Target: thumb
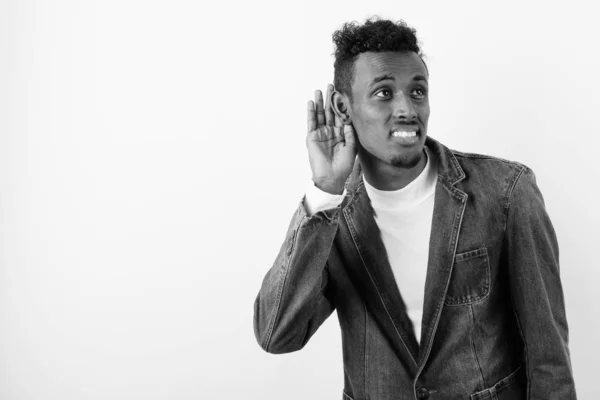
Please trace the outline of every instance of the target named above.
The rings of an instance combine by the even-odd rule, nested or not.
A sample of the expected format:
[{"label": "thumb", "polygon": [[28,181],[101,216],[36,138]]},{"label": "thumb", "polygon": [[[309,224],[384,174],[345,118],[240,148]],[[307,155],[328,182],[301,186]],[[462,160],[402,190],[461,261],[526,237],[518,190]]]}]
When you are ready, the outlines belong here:
[{"label": "thumb", "polygon": [[346,146],[355,147],[356,141],[354,128],[352,124],[344,124],[343,128],[343,132],[345,143]]}]

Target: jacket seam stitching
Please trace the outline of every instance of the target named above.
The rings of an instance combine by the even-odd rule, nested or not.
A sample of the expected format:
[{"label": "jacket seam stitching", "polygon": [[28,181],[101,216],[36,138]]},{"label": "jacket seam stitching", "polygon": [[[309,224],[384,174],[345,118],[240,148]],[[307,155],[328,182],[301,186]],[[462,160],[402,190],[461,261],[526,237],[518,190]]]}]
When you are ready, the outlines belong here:
[{"label": "jacket seam stitching", "polygon": [[471,323],[470,342],[473,355],[480,373],[482,386],[484,389],[486,385],[482,369],[475,349],[473,337],[474,333],[473,332],[475,327],[473,306],[472,303],[469,307],[470,313]]},{"label": "jacket seam stitching", "polygon": [[285,273],[280,285],[279,285],[275,308],[270,324],[267,336],[264,341],[263,346],[267,352],[269,347],[272,334],[279,312],[283,290],[287,276],[289,272],[289,269],[293,255],[293,252],[298,234],[301,228],[302,223],[307,216],[303,215],[298,225],[299,227],[295,231],[290,245],[289,256],[286,265],[285,269]]},{"label": "jacket seam stitching", "polygon": [[453,185],[465,178],[465,173],[457,159],[455,154],[450,149],[448,152],[449,157],[448,158],[453,165],[455,170],[459,172],[458,173],[454,181],[451,181],[450,184]]},{"label": "jacket seam stitching", "polygon": [[504,232],[506,232],[508,221],[508,216],[510,209],[512,198],[513,193],[516,186],[519,180],[523,173],[527,168],[523,166],[517,173],[514,178],[509,188],[507,193],[505,202],[504,211],[505,221]]},{"label": "jacket seam stitching", "polygon": [[477,249],[461,253],[456,254],[455,259],[455,264],[473,259],[474,258],[481,257],[485,255],[486,257],[488,254],[487,249],[488,248],[484,246]]},{"label": "jacket seam stitching", "polygon": [[[517,327],[519,330],[519,334],[523,343],[523,348],[525,359],[525,375],[527,378],[527,387],[526,391],[528,400],[530,396],[531,385],[529,384],[530,380],[529,370],[528,365],[529,367],[529,352],[527,348],[527,342],[523,333],[523,329],[521,325],[521,321],[519,315],[515,306],[515,302],[513,297],[511,295],[511,303],[514,317],[517,322]],[[514,180],[509,190],[506,202],[505,212],[504,229],[504,233],[505,237],[508,227],[508,222],[511,203],[513,194],[516,186],[523,173],[526,169],[526,167],[522,167],[516,175]]]},{"label": "jacket seam stitching", "polygon": [[[530,393],[531,387],[530,383],[529,364],[528,360],[529,354],[527,344],[523,331],[521,322],[514,301],[514,299],[511,295],[511,303],[513,311],[513,314],[516,320],[518,329],[523,343],[525,363],[525,372],[527,379],[527,386],[526,391],[528,400],[530,397]],[[504,231],[505,237],[507,232],[509,215],[513,192],[520,178],[523,174],[527,167],[522,167],[516,175],[507,195],[507,199],[505,207],[505,224]]]},{"label": "jacket seam stitching", "polygon": [[524,336],[520,320],[518,313],[515,307],[514,301],[511,297],[511,302],[513,310],[513,313],[515,317],[521,338],[523,343],[525,360],[525,372],[527,379],[527,394],[526,398],[529,399],[530,397],[530,381],[529,366],[528,357],[529,353],[528,350],[527,343]]}]

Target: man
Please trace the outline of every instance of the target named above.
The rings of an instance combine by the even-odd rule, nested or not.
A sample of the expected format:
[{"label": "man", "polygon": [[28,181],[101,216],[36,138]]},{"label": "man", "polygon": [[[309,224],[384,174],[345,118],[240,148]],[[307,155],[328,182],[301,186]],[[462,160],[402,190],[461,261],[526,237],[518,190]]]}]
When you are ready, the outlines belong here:
[{"label": "man", "polygon": [[315,103],[309,101],[307,145],[313,183],[294,215],[278,257],[265,278],[255,303],[255,334],[261,347],[272,354],[300,350],[335,308],[343,336],[344,372],[344,399],[546,399],[576,399],[568,346],[568,330],[559,272],[557,240],[532,171],[524,165],[492,157],[453,151],[426,135],[429,115],[428,74],[415,34],[405,23],[374,19],[361,24],[351,23],[335,33],[335,91],[329,86],[324,107],[322,94],[317,91]]}]

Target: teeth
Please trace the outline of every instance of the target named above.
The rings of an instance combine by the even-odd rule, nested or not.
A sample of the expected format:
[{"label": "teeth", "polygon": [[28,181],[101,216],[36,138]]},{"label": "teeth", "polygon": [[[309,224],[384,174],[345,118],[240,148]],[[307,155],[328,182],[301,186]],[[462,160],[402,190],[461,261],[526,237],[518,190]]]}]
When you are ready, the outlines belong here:
[{"label": "teeth", "polygon": [[395,131],[397,132],[392,132],[392,135],[395,137],[403,137],[407,138],[408,137],[412,137],[416,136],[416,132],[412,131]]}]

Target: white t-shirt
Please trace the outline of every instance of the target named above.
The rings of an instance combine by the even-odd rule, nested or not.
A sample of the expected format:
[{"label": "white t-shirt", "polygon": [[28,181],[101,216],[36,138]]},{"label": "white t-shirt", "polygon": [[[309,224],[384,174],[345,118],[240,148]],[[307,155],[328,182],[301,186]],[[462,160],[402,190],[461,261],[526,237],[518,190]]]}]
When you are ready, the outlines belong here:
[{"label": "white t-shirt", "polygon": [[[424,292],[427,269],[435,190],[437,179],[437,167],[435,158],[430,150],[426,146],[427,163],[420,175],[402,189],[393,191],[385,191],[379,190],[370,185],[363,176],[365,187],[375,213],[374,217],[379,229],[397,285],[406,306],[408,315],[414,326],[416,338],[420,342],[424,297]],[[309,214],[336,207],[342,202],[345,192],[341,195],[332,195],[317,188],[311,181],[306,193],[304,204]]]}]

